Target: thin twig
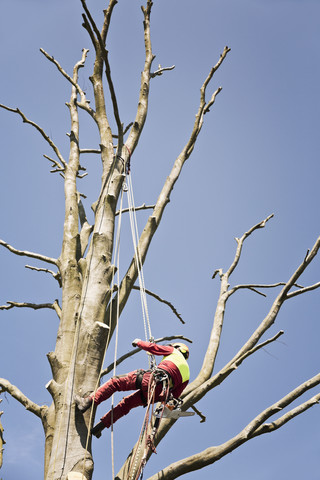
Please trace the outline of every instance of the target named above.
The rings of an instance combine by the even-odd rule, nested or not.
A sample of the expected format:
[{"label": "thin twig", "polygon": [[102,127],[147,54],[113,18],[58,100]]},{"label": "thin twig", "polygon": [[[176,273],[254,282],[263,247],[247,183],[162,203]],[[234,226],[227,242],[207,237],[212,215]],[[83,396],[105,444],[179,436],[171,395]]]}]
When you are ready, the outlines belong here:
[{"label": "thin twig", "polygon": [[57,164],[61,170],[65,170],[64,169],[67,165],[60,152],[58,148],[50,138],[39,125],[32,121],[27,118],[24,113],[17,108],[16,109],[0,104],[0,107],[14,113],[16,113],[20,115],[24,123],[26,123],[32,125],[42,136],[47,142],[53,150],[57,156],[61,163],[62,164]]},{"label": "thin twig", "polygon": [[[160,296],[149,290],[145,289],[145,291],[148,295],[169,306],[169,307],[176,316],[177,316],[181,323],[185,324],[185,322],[177,311],[175,307],[168,301],[161,298]],[[133,286],[133,289],[136,290],[140,290],[140,287],[138,286]]]},{"label": "thin twig", "polygon": [[13,247],[6,242],[1,239],[0,240],[0,245],[4,246],[6,248],[13,253],[19,256],[25,256],[37,259],[43,261],[47,263],[53,264],[57,266],[57,259],[56,259],[32,252],[19,250]]},{"label": "thin twig", "polygon": [[[37,304],[25,302],[21,302],[7,301],[8,305],[4,305],[0,306],[0,310],[9,310],[15,307],[20,308],[31,308],[35,310],[49,308],[47,309],[52,309],[56,310],[54,303],[49,303]],[[55,301],[58,302],[58,300]]]},{"label": "thin twig", "polygon": [[271,214],[264,220],[255,225],[246,232],[244,233],[240,239],[236,237],[236,240],[238,245],[236,251],[235,257],[233,261],[226,274],[229,278],[231,274],[232,274],[239,262],[243,245],[244,241],[256,230],[262,228],[264,228],[267,222],[272,218],[273,218],[274,214]]},{"label": "thin twig", "polygon": [[170,67],[161,67],[161,65],[159,65],[158,70],[152,73],[150,73],[150,77],[153,78],[157,76],[161,76],[165,70],[166,71],[173,70],[175,67],[175,65],[174,65]]},{"label": "thin twig", "polygon": [[[284,282],[277,282],[279,283],[269,284],[241,284],[237,285],[231,289],[229,290],[228,294],[229,296],[236,292],[237,290],[242,289],[248,289],[253,291],[265,297],[267,296],[263,293],[257,290],[259,288],[266,289],[271,288],[275,288],[279,286],[283,286],[287,284]],[[299,288],[304,288],[299,285],[295,283],[294,287],[295,286]]]},{"label": "thin twig", "polygon": [[[94,116],[94,111],[89,105],[90,102],[87,100],[84,92],[81,88],[78,83],[74,81],[72,77],[65,71],[57,60],[52,56],[47,53],[44,49],[40,48],[41,53],[51,62],[56,66],[59,71],[75,88],[78,94],[80,95],[81,101],[77,103],[80,107],[87,111],[91,116]],[[84,59],[77,63],[77,68],[81,68],[84,67],[85,59],[87,54],[90,50],[84,49]]]},{"label": "thin twig", "polygon": [[203,415],[202,412],[200,412],[194,405],[192,406],[191,407],[191,408],[201,419],[200,423],[204,423],[206,420],[206,416]]},{"label": "thin twig", "polygon": [[50,273],[53,277],[54,279],[58,281],[60,287],[62,286],[61,277],[61,275],[59,271],[57,272],[44,268],[40,268],[28,265],[25,265],[25,268],[32,270],[41,272]]},{"label": "thin twig", "polygon": [[[138,207],[135,207],[135,211],[150,209],[154,209],[155,205],[146,205],[144,202],[144,204]],[[121,210],[121,213],[127,213],[131,210],[128,208],[126,208]],[[115,216],[119,215],[120,211],[116,211]]]}]

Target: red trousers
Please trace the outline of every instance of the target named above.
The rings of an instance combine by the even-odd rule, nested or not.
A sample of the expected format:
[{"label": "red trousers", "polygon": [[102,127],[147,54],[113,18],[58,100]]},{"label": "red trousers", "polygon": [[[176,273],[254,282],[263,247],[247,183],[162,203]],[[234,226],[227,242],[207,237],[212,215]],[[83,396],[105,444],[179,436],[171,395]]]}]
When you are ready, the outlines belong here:
[{"label": "red trousers", "polygon": [[[105,400],[112,396],[113,393],[117,391],[124,391],[137,390],[133,393],[125,397],[111,410],[104,415],[101,419],[102,423],[108,428],[120,418],[128,413],[133,408],[146,405],[148,394],[148,388],[150,381],[151,372],[145,372],[142,379],[141,386],[138,390],[136,385],[137,375],[139,371],[136,370],[125,375],[117,376],[113,377],[97,389],[94,398],[94,403],[98,405]],[[155,391],[155,401],[157,402],[163,400],[162,389],[162,383],[157,383]]]}]

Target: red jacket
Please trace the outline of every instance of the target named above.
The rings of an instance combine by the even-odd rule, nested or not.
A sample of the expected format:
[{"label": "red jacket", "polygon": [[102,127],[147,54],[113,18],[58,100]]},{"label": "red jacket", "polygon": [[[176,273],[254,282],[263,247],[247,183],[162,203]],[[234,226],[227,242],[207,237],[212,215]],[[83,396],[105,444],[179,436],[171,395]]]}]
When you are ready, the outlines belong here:
[{"label": "red jacket", "polygon": [[179,350],[171,346],[161,345],[140,340],[137,344],[138,347],[154,355],[164,355],[164,358],[157,367],[168,373],[172,380],[173,386],[170,390],[175,398],[179,398],[181,394],[187,385],[188,384],[190,375],[187,361]]}]

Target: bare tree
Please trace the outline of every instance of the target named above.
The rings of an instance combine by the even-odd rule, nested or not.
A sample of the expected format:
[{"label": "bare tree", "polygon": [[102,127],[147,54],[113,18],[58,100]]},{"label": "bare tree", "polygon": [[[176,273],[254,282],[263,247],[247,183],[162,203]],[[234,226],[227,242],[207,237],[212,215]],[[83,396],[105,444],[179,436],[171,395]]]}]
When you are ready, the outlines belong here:
[{"label": "bare tree", "polygon": [[[110,23],[117,0],[110,0],[104,13],[102,30],[98,29],[85,0],[81,0],[83,11],[83,26],[89,35],[95,54],[93,71],[90,77],[94,94],[93,107],[79,83],[79,70],[85,67],[88,50],[84,49],[71,74],[49,53],[42,49],[42,53],[71,86],[71,96],[67,105],[70,113],[70,147],[68,160],[47,132],[18,108],[2,105],[2,109],[15,114],[40,134],[51,149],[53,156],[45,155],[52,167],[51,172],[60,174],[64,181],[65,209],[62,248],[58,258],[18,249],[2,239],[0,244],[14,254],[43,262],[43,268],[26,265],[30,269],[48,273],[58,282],[62,292],[60,300],[40,304],[10,301],[0,309],[25,308],[54,310],[59,320],[55,350],[48,354],[53,379],[46,386],[52,398],[50,407],[36,404],[7,379],[0,379],[1,392],[7,392],[27,409],[41,420],[45,435],[45,458],[44,475],[47,480],[66,479],[71,472],[77,472],[87,479],[92,478],[93,468],[92,446],[89,432],[94,416],[89,412],[82,416],[75,410],[74,393],[85,394],[96,389],[101,377],[110,371],[111,367],[103,370],[105,353],[131,292],[138,287],[136,283],[150,246],[184,165],[192,153],[199,136],[206,115],[213,106],[222,87],[212,88],[214,76],[231,50],[225,47],[216,63],[209,71],[201,86],[199,102],[190,136],[178,155],[154,205],[137,207],[152,210],[139,239],[135,255],[131,260],[121,281],[114,284],[117,270],[115,236],[116,220],[119,213],[125,213],[120,203],[126,179],[130,171],[130,160],[138,145],[147,117],[151,82],[174,67],[153,67],[154,56],[151,44],[150,22],[153,2],[148,0],[142,9],[145,56],[135,117],[126,127],[123,123],[110,66],[107,44]],[[318,253],[320,245],[320,236],[287,281],[271,284],[239,284],[232,287],[229,281],[239,263],[244,242],[271,219],[271,214],[237,239],[237,246],[233,261],[227,270],[217,269],[212,276],[220,278],[220,292],[208,346],[203,356],[203,365],[195,379],[184,392],[182,409],[195,408],[197,403],[232,374],[247,359],[282,335],[282,330],[265,341],[261,338],[272,327],[283,304],[289,300],[319,287],[320,282],[306,286],[300,285],[299,279]],[[319,393],[291,408],[291,404],[320,383],[320,373],[292,390],[253,418],[237,435],[218,446],[212,446],[167,466],[151,479],[173,479],[213,463],[256,436],[276,430],[320,400]],[[215,362],[219,349],[227,302],[232,295],[242,290],[248,290],[262,296],[267,288],[279,290],[267,314],[250,337],[224,367],[215,372]],[[95,154],[101,158],[102,172],[99,196],[93,206],[94,223],[89,225],[78,183],[86,173],[80,158],[90,153]],[[81,109],[88,116],[99,133],[99,144],[91,148],[82,148],[79,131]],[[142,452],[133,468],[131,452],[116,479],[137,478],[142,460]],[[175,420],[162,419],[154,442],[156,446],[174,425]],[[174,306],[155,293],[146,291],[158,300],[166,302],[174,313],[181,319]]]}]

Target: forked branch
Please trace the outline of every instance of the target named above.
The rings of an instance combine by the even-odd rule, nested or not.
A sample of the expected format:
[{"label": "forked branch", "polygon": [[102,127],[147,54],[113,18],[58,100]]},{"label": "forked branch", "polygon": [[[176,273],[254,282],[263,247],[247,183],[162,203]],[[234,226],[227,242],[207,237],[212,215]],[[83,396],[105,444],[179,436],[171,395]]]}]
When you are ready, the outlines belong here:
[{"label": "forked branch", "polygon": [[[320,384],[320,374],[302,384],[280,400],[263,411],[248,424],[241,432],[231,439],[224,443],[218,446],[212,446],[203,451],[173,463],[148,479],[149,480],[159,480],[161,479],[172,480],[192,471],[198,470],[214,463],[252,438],[258,435],[269,432],[276,428],[279,428],[296,416],[304,412],[305,410],[318,403],[320,399],[320,394],[316,395],[309,400],[303,403],[270,424],[263,424],[266,420],[289,405],[307,391],[312,388]],[[273,423],[276,426],[272,427]]]},{"label": "forked branch", "polygon": [[[58,70],[75,88],[80,97],[80,102],[77,103],[81,108],[85,110],[94,118],[94,112],[92,108],[91,108],[84,92],[79,85],[62,67],[58,61],[52,56],[47,53],[44,49],[40,48],[41,53],[51,62],[56,66]],[[76,68],[78,69],[84,67],[86,57],[89,50],[83,48],[83,58],[77,63]]]},{"label": "forked branch", "polygon": [[258,229],[264,228],[267,222],[272,218],[273,218],[274,214],[271,214],[264,220],[255,225],[246,232],[244,233],[240,239],[236,237],[237,244],[238,244],[234,260],[230,267],[229,268],[226,274],[229,278],[237,266],[239,262],[244,241],[255,231]]}]

